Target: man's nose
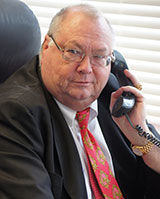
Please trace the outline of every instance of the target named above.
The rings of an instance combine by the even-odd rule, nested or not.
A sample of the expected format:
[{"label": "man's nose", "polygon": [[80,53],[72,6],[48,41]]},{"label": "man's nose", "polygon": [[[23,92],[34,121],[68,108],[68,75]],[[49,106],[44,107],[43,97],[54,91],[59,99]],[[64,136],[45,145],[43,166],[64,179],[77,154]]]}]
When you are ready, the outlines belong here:
[{"label": "man's nose", "polygon": [[82,72],[86,74],[89,73],[91,73],[93,70],[91,62],[90,57],[86,55],[83,59],[79,64],[77,70],[78,72]]}]

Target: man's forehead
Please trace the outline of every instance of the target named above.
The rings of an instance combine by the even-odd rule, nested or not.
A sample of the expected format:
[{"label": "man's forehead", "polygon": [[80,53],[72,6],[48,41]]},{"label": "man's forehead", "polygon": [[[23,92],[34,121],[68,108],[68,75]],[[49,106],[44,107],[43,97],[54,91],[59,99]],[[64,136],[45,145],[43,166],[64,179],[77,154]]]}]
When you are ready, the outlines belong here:
[{"label": "man's forehead", "polygon": [[100,36],[105,37],[109,35],[107,34],[112,34],[110,29],[107,23],[104,19],[95,19],[87,18],[84,16],[75,16],[73,17],[69,17],[65,19],[61,25],[61,34],[81,34],[85,35],[96,36],[96,35],[100,37]]}]

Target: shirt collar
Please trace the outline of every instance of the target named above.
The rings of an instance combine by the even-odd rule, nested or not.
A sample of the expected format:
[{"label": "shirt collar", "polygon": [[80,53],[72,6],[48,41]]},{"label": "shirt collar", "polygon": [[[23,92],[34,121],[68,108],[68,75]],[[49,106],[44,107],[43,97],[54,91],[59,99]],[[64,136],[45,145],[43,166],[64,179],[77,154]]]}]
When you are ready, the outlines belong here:
[{"label": "shirt collar", "polygon": [[[55,98],[55,100],[57,103],[66,121],[69,126],[72,126],[75,119],[76,115],[77,112],[68,107],[61,103],[57,100]],[[97,100],[96,100],[89,106],[90,108],[90,116],[89,121],[93,120],[96,116],[97,118],[98,112]]]}]

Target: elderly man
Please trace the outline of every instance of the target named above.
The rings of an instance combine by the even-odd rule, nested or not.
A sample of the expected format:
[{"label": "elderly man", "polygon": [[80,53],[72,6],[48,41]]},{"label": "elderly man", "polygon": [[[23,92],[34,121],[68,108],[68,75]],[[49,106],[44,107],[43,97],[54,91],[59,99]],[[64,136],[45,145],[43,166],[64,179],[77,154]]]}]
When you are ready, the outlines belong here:
[{"label": "elderly man", "polygon": [[[0,198],[3,199],[23,199],[33,198],[36,199],[104,199],[116,198],[135,199],[157,199],[159,196],[159,186],[157,182],[160,178],[160,169],[159,148],[148,142],[146,138],[139,136],[135,129],[132,128],[125,116],[117,118],[111,116],[110,112],[116,100],[124,91],[133,93],[136,97],[136,104],[129,114],[129,116],[134,125],[139,124],[147,132],[152,131],[153,134],[158,135],[152,126],[146,124],[145,106],[143,97],[140,91],[136,88],[132,86],[124,86],[111,94],[107,88],[107,83],[110,75],[114,38],[112,29],[108,21],[104,18],[102,14],[93,7],[88,5],[74,5],[61,10],[53,19],[48,32],[43,43],[40,57],[36,56],[31,62],[24,66],[17,72],[10,77],[0,88]],[[135,146],[142,146],[143,150],[141,156],[135,155],[131,148],[131,144]],[[139,85],[138,81],[128,70],[124,70],[125,75],[132,81],[133,85]]]}]

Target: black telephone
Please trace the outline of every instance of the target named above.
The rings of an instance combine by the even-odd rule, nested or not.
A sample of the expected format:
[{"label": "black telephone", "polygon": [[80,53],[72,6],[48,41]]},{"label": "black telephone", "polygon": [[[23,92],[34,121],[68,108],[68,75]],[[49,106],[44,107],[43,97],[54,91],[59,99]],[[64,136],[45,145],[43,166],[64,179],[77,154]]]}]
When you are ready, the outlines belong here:
[{"label": "black telephone", "polygon": [[[133,86],[132,82],[126,77],[123,71],[128,68],[127,64],[124,58],[118,51],[114,50],[114,53],[115,59],[112,63],[111,68],[111,73],[113,73],[116,77],[118,80],[120,88],[122,86],[130,85]],[[135,97],[132,93],[128,92],[124,92],[117,100],[114,105],[112,111],[112,115],[116,117],[119,117],[128,113],[131,111],[135,104]]]},{"label": "black telephone", "polygon": [[[134,126],[128,115],[129,112],[131,111],[135,104],[136,98],[132,93],[128,92],[123,92],[123,94],[118,98],[113,107],[112,111],[112,115],[116,117],[120,117],[123,115],[125,115],[132,128],[133,128],[138,131],[137,132],[139,136],[142,136],[159,148],[160,148],[160,140],[153,135],[144,131],[142,127],[139,125]],[[111,66],[111,72],[114,77],[114,80],[116,80],[116,85],[118,81],[120,87],[123,86],[128,85],[133,86],[132,82],[126,77],[123,71],[128,68],[127,64],[124,58],[119,52],[114,50],[114,54],[115,58]]]}]

